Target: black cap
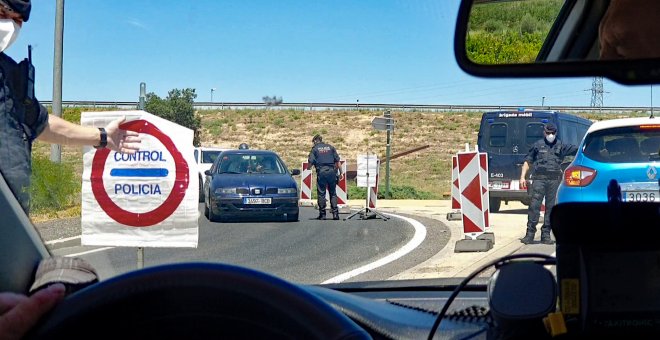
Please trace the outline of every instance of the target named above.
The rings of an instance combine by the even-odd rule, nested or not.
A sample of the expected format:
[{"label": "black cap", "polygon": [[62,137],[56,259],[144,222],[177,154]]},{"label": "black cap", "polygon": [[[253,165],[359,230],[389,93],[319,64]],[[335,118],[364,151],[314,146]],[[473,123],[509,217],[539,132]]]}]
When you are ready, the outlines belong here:
[{"label": "black cap", "polygon": [[0,4],[3,4],[8,6],[15,12],[21,15],[24,22],[28,21],[31,9],[31,0],[0,0]]},{"label": "black cap", "polygon": [[312,140],[314,143],[318,142],[322,142],[322,136],[320,134],[316,134],[313,138]]},{"label": "black cap", "polygon": [[239,149],[249,149],[249,148],[248,144],[244,143],[242,143],[239,145]]},{"label": "black cap", "polygon": [[550,133],[555,133],[557,132],[557,128],[555,124],[551,123],[547,123],[544,128],[544,131]]}]

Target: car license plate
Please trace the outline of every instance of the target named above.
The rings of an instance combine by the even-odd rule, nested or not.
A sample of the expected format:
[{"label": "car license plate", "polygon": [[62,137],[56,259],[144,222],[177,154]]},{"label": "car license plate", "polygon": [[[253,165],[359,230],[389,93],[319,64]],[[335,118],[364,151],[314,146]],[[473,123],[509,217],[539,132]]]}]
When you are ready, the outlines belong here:
[{"label": "car license plate", "polygon": [[509,184],[508,182],[494,181],[495,182],[491,182],[490,189],[496,189],[494,190],[501,189],[509,189]]},{"label": "car license plate", "polygon": [[627,202],[660,202],[660,193],[656,191],[628,191],[626,192],[622,192],[623,200]]},{"label": "car license plate", "polygon": [[271,198],[247,198],[247,197],[243,199],[243,203],[246,204],[271,204]]}]

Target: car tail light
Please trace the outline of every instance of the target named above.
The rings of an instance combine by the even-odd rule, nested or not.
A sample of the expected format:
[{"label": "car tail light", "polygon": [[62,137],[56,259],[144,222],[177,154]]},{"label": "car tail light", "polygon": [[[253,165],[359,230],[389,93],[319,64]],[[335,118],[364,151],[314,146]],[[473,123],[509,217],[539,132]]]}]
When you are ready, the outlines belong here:
[{"label": "car tail light", "polygon": [[596,170],[589,168],[581,166],[573,166],[566,169],[564,173],[564,181],[567,186],[577,187],[586,186],[590,184],[594,179],[596,175]]}]

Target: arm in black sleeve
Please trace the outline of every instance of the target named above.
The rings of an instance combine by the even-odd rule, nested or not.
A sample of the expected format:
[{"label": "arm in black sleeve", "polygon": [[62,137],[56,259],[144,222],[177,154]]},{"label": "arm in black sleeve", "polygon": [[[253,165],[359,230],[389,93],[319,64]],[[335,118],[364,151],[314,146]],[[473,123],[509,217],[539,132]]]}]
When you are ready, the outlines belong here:
[{"label": "arm in black sleeve", "polygon": [[565,144],[561,145],[563,146],[562,154],[564,157],[568,156],[572,156],[576,155],[578,148],[578,146],[571,144]]}]

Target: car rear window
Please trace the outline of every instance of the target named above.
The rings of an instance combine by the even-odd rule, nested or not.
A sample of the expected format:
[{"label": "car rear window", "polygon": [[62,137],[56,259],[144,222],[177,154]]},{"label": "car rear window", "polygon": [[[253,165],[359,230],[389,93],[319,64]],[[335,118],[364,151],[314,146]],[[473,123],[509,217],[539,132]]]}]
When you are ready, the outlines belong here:
[{"label": "car rear window", "polygon": [[220,153],[220,151],[202,151],[202,163],[213,163]]},{"label": "car rear window", "polygon": [[623,127],[596,131],[590,134],[585,138],[584,155],[596,161],[607,163],[639,163],[660,160],[658,154],[660,150],[660,125],[647,127]]}]

